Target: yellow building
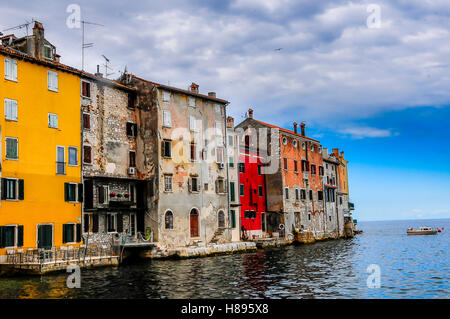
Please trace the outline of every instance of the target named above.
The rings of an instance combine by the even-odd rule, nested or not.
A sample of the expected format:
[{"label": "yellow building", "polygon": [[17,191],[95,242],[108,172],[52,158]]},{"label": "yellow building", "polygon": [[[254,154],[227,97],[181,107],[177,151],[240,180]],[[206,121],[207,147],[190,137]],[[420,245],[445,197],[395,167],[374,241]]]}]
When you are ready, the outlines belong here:
[{"label": "yellow building", "polygon": [[12,35],[3,37],[0,46],[0,98],[5,107],[0,108],[1,150],[1,178],[0,233],[0,256],[5,255],[8,250],[36,248],[49,248],[70,245],[75,247],[81,240],[81,207],[82,195],[80,158],[81,130],[80,107],[80,80],[79,71],[59,63],[59,57],[55,51],[55,47],[45,40],[43,25],[36,21],[33,31],[33,35],[18,39]]}]

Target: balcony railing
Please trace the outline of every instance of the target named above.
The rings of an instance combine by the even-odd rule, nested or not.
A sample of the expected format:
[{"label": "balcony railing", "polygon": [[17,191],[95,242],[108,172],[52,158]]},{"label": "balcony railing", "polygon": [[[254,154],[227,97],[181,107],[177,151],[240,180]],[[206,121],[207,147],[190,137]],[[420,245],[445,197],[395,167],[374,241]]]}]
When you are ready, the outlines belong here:
[{"label": "balcony railing", "polygon": [[66,173],[65,169],[66,167],[66,162],[56,162],[56,173],[59,175],[65,175]]},{"label": "balcony railing", "polygon": [[355,208],[354,207],[354,203],[349,202],[348,204],[349,210],[354,210]]}]

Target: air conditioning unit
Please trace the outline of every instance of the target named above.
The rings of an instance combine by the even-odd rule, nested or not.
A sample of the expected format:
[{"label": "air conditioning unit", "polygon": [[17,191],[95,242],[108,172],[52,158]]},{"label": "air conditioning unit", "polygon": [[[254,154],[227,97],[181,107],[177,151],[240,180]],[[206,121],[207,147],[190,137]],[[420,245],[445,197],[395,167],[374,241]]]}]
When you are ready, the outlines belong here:
[{"label": "air conditioning unit", "polygon": [[224,167],[224,163],[218,163],[218,167],[221,169],[225,168]]},{"label": "air conditioning unit", "polygon": [[130,175],[134,175],[136,172],[136,168],[134,167],[129,167],[128,170],[128,174]]}]

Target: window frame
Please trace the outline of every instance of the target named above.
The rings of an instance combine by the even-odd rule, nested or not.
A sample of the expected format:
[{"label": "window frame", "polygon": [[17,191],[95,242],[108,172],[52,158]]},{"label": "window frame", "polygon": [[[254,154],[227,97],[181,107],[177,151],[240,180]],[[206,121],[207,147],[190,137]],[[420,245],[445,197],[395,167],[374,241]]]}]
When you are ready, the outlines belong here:
[{"label": "window frame", "polygon": [[[109,211],[106,215],[106,231],[109,235],[110,234],[118,233],[117,229],[118,223],[118,213],[110,212]],[[109,224],[109,220],[110,216],[113,217],[114,227],[114,231],[110,231]]]},{"label": "window frame", "polygon": [[[14,82],[18,82],[18,73],[17,60],[11,58],[5,57],[4,68],[5,81],[6,80]],[[12,63],[13,66],[12,71],[12,76],[9,76],[8,71],[8,69],[11,70],[7,65],[8,63]]]},{"label": "window frame", "polygon": [[[68,146],[68,166],[75,167],[77,167],[79,165],[78,162],[78,147],[74,146]],[[75,156],[76,154],[76,163],[74,164],[71,163],[70,158],[70,152],[71,150],[75,150],[76,151]]]},{"label": "window frame", "polygon": [[[2,227],[13,227],[14,229],[14,233],[13,246],[5,246],[1,249],[14,249],[19,247],[18,244],[18,232],[19,224],[5,224],[7,225],[2,225]],[[19,246],[22,247],[24,246]]]},{"label": "window frame", "polygon": [[69,197],[67,201],[69,203],[79,203],[78,192],[78,187],[79,187],[78,183],[71,182],[67,182],[67,183],[69,186],[69,187],[73,185],[74,185],[74,190],[75,200],[71,201]]},{"label": "window frame", "polygon": [[[47,70],[47,87],[49,91],[55,92],[59,92],[59,85],[58,72],[53,71],[51,70]],[[56,81],[56,86],[52,86],[55,84],[54,82],[53,84],[50,75],[56,76],[55,77]]]},{"label": "window frame", "polygon": [[[58,129],[59,127],[58,118],[58,114],[54,113],[50,113],[49,111],[48,116],[48,128]],[[56,126],[51,126],[52,121],[51,120],[52,116],[55,116],[56,118]]]},{"label": "window frame", "polygon": [[[171,174],[164,174],[164,185],[163,183],[164,188],[164,192],[167,193],[172,193],[173,191],[173,175]],[[170,189],[168,189],[167,185],[170,185]],[[168,180],[170,180],[170,184],[167,183]]]},{"label": "window frame", "polygon": [[[18,101],[13,99],[5,98],[4,99],[4,104],[5,120],[7,121],[18,122]],[[7,113],[8,107],[7,103],[9,103],[9,107],[11,108],[11,102],[15,107],[15,118],[11,117],[8,117],[8,111]]]},{"label": "window frame", "polygon": [[[19,201],[19,178],[11,177],[6,177],[4,178],[7,182],[9,181],[13,181],[14,183],[14,198],[9,198],[7,197],[8,193],[8,187],[6,187],[5,194],[5,200],[8,201]],[[3,192],[3,189],[2,190]]]},{"label": "window frame", "polygon": [[[18,138],[14,137],[5,136],[5,160],[9,160],[18,161],[19,159],[19,151]],[[8,157],[8,140],[15,140],[16,142],[16,150],[17,156],[16,158]]]},{"label": "window frame", "polygon": [[[92,146],[90,144],[87,144],[83,145],[83,164],[92,165],[93,160],[93,156],[91,155],[93,155]],[[87,148],[87,146],[90,150],[90,162],[86,162],[85,159],[85,148]]]},{"label": "window frame", "polygon": [[64,240],[64,225],[72,225],[73,227],[73,241],[68,241],[62,243],[64,244],[76,244],[77,234],[77,226],[76,228],[77,223],[64,223],[63,226],[63,242]]},{"label": "window frame", "polygon": [[[161,154],[163,158],[172,158],[172,140],[167,140],[165,139],[161,142],[164,143],[164,148],[163,146]],[[165,145],[169,145],[170,152],[169,156],[166,156],[165,152],[166,154],[167,146]]]},{"label": "window frame", "polygon": [[[174,218],[173,211],[169,209],[164,213],[164,229],[167,230],[174,230]],[[166,227],[168,226],[168,223],[170,227]],[[169,217],[170,219],[167,218]]]},{"label": "window frame", "polygon": [[[86,112],[83,112],[82,119],[83,124],[82,122],[83,131],[84,130],[89,130],[90,132],[91,128],[91,117],[90,113]],[[85,123],[88,123],[88,127],[85,126]],[[85,121],[85,119],[86,118],[89,120]]]},{"label": "window frame", "polygon": [[[65,146],[57,145],[56,146],[56,174],[59,175],[66,175],[66,171],[65,164],[66,166],[65,158],[66,154],[65,153]],[[58,152],[59,149],[61,149],[63,150],[62,155],[63,153],[63,162],[59,161],[58,156],[59,153]],[[58,164],[63,164],[63,172],[58,172]]]},{"label": "window frame", "polygon": [[[80,92],[82,97],[86,99],[91,99],[91,82],[86,80],[81,80],[81,92]],[[82,94],[84,93],[83,90],[83,84],[86,83],[88,85],[89,89],[88,88],[89,94],[89,96]]]},{"label": "window frame", "polygon": [[[133,150],[129,150],[128,163],[128,167],[136,168],[136,151]],[[134,154],[134,158],[133,159],[134,163],[132,163],[131,156],[131,154]],[[131,164],[134,164],[133,167]]]}]

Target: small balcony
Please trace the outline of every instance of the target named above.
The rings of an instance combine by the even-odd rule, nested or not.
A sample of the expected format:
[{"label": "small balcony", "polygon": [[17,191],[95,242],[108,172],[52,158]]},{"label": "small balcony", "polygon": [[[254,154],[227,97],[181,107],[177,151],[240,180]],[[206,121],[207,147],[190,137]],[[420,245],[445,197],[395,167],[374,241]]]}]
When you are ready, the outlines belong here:
[{"label": "small balcony", "polygon": [[354,207],[354,203],[350,202],[349,201],[348,206],[349,210],[354,210],[355,208]]}]

